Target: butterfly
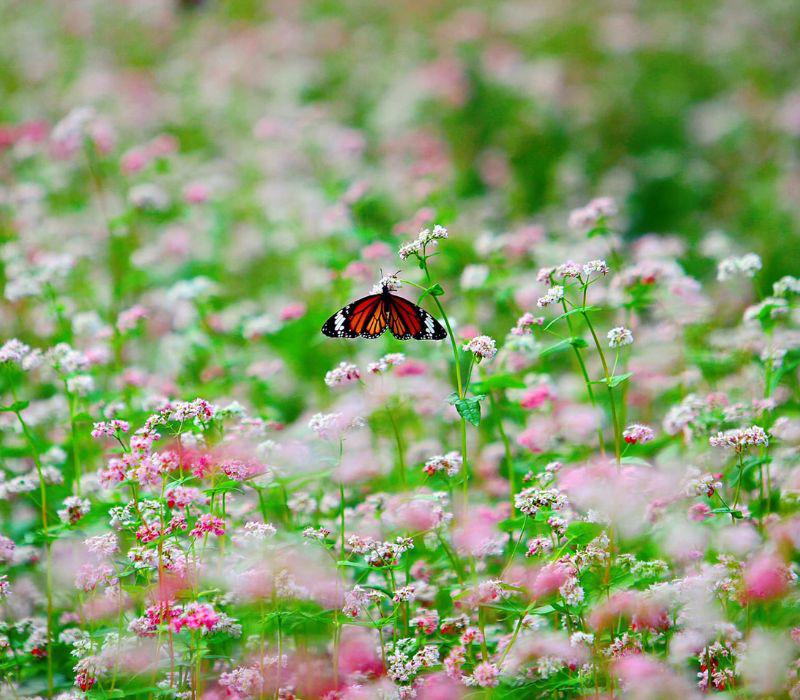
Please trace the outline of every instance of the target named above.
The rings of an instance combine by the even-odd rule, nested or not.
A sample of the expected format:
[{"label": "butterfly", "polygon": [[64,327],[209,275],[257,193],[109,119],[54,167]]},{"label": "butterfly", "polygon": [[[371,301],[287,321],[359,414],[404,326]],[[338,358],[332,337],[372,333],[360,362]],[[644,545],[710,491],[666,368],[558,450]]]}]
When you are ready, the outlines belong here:
[{"label": "butterfly", "polygon": [[441,340],[447,336],[447,332],[440,322],[423,309],[404,298],[391,293],[385,284],[380,293],[372,294],[352,302],[341,309],[329,318],[321,329],[324,335],[336,338],[376,338],[383,334],[388,328],[394,337],[400,340],[414,339],[419,340]]}]

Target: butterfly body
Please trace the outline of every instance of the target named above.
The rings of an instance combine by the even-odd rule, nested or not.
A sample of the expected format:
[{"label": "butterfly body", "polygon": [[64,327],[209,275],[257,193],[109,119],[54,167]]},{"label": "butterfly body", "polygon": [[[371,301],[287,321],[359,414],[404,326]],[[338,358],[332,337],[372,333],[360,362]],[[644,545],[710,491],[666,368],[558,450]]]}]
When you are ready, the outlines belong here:
[{"label": "butterfly body", "polygon": [[341,309],[328,319],[322,328],[322,333],[329,337],[340,338],[377,338],[389,330],[396,339],[438,340],[443,339],[448,335],[441,323],[425,310],[402,297],[393,294],[384,286],[381,292],[367,296],[352,302]]}]

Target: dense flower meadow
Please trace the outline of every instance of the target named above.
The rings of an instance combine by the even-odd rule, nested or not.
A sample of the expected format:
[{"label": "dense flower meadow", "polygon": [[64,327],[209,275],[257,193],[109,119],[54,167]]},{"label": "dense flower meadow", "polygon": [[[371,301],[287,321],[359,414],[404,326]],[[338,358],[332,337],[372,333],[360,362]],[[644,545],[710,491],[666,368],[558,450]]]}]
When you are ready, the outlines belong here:
[{"label": "dense flower meadow", "polygon": [[[0,12],[0,285],[0,697],[338,700],[500,698],[800,698],[800,328],[796,140],[800,132],[800,93],[790,85],[790,6],[701,3],[637,11],[623,3],[608,13],[564,1],[380,8],[354,3],[165,2],[86,2],[14,3]],[[384,287],[421,306],[447,329],[444,341],[324,337],[319,328],[337,309]],[[606,92],[593,81],[593,65],[606,71]],[[758,51],[765,28],[775,28],[769,50]]]}]

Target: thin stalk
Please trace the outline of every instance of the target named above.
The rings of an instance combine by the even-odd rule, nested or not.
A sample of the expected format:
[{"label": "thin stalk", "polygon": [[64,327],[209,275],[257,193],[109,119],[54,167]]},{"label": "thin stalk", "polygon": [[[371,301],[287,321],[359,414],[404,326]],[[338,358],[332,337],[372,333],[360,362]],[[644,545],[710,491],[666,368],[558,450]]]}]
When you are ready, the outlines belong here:
[{"label": "thin stalk", "polygon": [[586,312],[581,312],[588,326],[600,358],[604,373],[606,386],[608,391],[610,408],[614,433],[615,453],[617,465],[620,466],[621,454],[621,440],[620,429],[617,417],[616,403],[613,389],[610,384],[610,379],[612,375],[609,372],[609,368],[601,345],[593,326]]},{"label": "thin stalk", "polygon": [[73,489],[76,496],[81,496],[81,465],[78,457],[77,442],[77,431],[75,417],[75,404],[76,398],[68,389],[66,379],[64,384],[68,402],[71,436],[71,446],[73,465]]},{"label": "thin stalk", "polygon": [[[593,408],[596,408],[597,403],[585,363],[578,347],[572,345],[573,350],[586,386],[588,397]],[[602,425],[598,424],[597,430],[599,446],[602,456],[605,456],[605,442],[603,434]],[[565,318],[568,328],[571,337],[576,337],[571,317],[567,315]],[[563,313],[567,313],[566,301],[562,300]],[[586,304],[586,298],[584,292],[584,308]]]},{"label": "thin stalk", "polygon": [[510,490],[510,498],[511,514],[513,518],[514,506],[514,499],[516,491],[516,483],[514,467],[512,460],[510,441],[503,425],[502,419],[498,410],[496,400],[493,392],[489,392],[489,400],[493,415],[496,416],[496,422],[498,430],[504,449],[504,457],[508,474]]},{"label": "thin stalk", "polygon": [[737,458],[738,470],[738,476],[736,489],[735,491],[733,504],[732,508],[735,509],[738,503],[739,498],[740,494],[743,472],[744,465],[741,452],[739,453]]},{"label": "thin stalk", "polygon": [[[53,663],[52,659],[53,613],[52,555],[47,514],[47,497],[46,488],[40,456],[33,436],[27,424],[23,418],[19,409],[14,411],[22,429],[31,452],[39,480],[41,505],[41,517],[44,536],[44,541],[46,564],[47,633],[47,640],[46,645],[47,651],[48,697],[53,697]],[[15,405],[17,401],[16,393],[12,383],[11,389]]]},{"label": "thin stalk", "polygon": [[387,405],[386,411],[391,423],[396,443],[397,449],[398,463],[401,483],[404,489],[407,485],[405,457],[403,443],[399,428],[393,412],[389,406]]}]

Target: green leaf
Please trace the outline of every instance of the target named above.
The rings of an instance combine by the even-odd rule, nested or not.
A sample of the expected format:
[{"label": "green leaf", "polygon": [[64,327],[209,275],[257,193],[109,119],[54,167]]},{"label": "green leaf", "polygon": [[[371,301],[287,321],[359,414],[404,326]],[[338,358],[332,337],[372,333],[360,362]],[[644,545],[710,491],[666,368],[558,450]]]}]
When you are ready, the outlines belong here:
[{"label": "green leaf", "polygon": [[620,461],[623,464],[630,464],[632,465],[649,467],[652,465],[648,462],[638,457],[629,456],[627,457],[622,457]]},{"label": "green leaf", "polygon": [[29,403],[28,401],[17,401],[7,406],[0,406],[0,412],[10,412],[17,413],[23,410],[28,407]]},{"label": "green leaf", "polygon": [[577,348],[583,348],[588,346],[587,342],[581,338],[575,337],[566,338],[543,350],[539,353],[539,357],[545,357],[552,354],[563,351],[571,346]]},{"label": "green leaf", "polygon": [[487,393],[491,391],[512,388],[522,389],[526,386],[523,381],[511,374],[497,374],[486,378],[482,381],[472,383],[471,388],[478,393]]},{"label": "green leaf", "polygon": [[631,372],[628,372],[621,375],[616,375],[609,378],[608,385],[612,388],[616,387],[623,382],[629,379],[635,373]]},{"label": "green leaf", "polygon": [[425,297],[430,294],[430,295],[435,297],[444,295],[445,293],[443,289],[440,284],[437,283],[424,290],[417,302],[418,306]]},{"label": "green leaf", "polygon": [[738,510],[732,510],[727,507],[720,507],[711,510],[712,513],[716,513],[729,514],[735,519],[742,519],[743,517],[742,511]]},{"label": "green leaf", "polygon": [[603,529],[603,525],[597,523],[580,521],[571,523],[567,528],[565,533],[568,539],[578,545],[586,545],[598,536]]},{"label": "green leaf", "polygon": [[476,427],[480,425],[481,415],[480,403],[486,396],[481,394],[470,397],[458,398],[451,395],[448,400],[451,404],[455,406],[460,416],[461,416]]},{"label": "green leaf", "polygon": [[553,319],[545,326],[543,330],[547,330],[554,324],[558,321],[565,318],[577,313],[587,313],[590,311],[601,310],[601,307],[593,306],[585,306],[583,307],[577,307],[570,310],[561,314]]}]

